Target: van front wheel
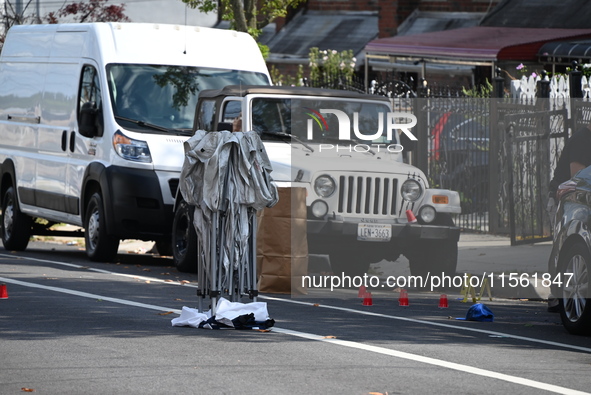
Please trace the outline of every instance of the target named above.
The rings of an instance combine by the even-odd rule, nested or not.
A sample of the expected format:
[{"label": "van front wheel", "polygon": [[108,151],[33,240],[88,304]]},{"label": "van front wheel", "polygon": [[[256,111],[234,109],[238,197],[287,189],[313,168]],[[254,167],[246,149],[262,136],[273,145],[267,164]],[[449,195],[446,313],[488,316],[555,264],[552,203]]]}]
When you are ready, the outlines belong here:
[{"label": "van front wheel", "polygon": [[88,257],[91,261],[108,262],[114,261],[117,254],[119,243],[119,239],[107,234],[106,221],[102,198],[101,194],[97,192],[92,195],[87,206],[85,221],[84,220],[85,234],[86,252]]},{"label": "van front wheel", "polygon": [[25,250],[29,242],[30,237],[32,233],[32,217],[22,213],[19,208],[15,190],[12,186],[7,189],[2,201],[2,221],[1,225],[2,237],[2,242],[6,250],[21,251]]}]

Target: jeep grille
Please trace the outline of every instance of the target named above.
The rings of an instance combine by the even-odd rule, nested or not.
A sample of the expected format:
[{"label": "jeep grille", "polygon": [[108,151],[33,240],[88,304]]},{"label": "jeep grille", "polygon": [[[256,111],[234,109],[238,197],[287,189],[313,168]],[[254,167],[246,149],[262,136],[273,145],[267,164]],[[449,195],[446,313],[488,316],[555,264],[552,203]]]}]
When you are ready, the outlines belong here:
[{"label": "jeep grille", "polygon": [[339,176],[338,213],[381,215],[396,215],[398,188],[398,181],[396,178],[386,177],[343,176]]}]

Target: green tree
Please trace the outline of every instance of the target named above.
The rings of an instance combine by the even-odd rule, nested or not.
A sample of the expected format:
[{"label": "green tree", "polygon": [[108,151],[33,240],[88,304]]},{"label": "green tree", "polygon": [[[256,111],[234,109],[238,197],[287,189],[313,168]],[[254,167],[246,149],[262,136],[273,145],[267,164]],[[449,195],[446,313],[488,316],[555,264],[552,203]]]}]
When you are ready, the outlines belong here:
[{"label": "green tree", "polygon": [[[235,30],[248,33],[256,39],[258,38],[262,31],[262,29],[278,17],[282,17],[286,16],[289,8],[294,8],[305,0],[272,0],[268,1],[246,0],[181,0],[190,7],[206,13],[217,10],[222,19],[230,22],[230,27]],[[264,55],[268,54],[268,48],[259,44]]]},{"label": "green tree", "polygon": [[350,83],[355,71],[355,65],[356,59],[353,55],[353,50],[347,50],[340,52],[328,49],[326,50],[320,50],[316,47],[311,47],[309,53],[310,78],[313,80],[323,79],[324,80],[331,80],[339,77],[343,77]]}]

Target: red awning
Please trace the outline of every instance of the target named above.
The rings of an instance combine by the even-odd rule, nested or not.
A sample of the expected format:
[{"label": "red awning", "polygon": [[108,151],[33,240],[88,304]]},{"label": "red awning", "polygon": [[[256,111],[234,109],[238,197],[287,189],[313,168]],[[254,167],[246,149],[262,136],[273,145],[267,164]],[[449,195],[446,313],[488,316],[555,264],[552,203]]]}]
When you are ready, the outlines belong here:
[{"label": "red awning", "polygon": [[591,29],[558,29],[493,27],[477,26],[467,28],[403,36],[397,36],[370,41],[365,48],[366,53],[402,57],[441,59],[469,61],[497,61],[501,60],[536,61],[538,51],[543,44],[551,41],[591,37]]}]

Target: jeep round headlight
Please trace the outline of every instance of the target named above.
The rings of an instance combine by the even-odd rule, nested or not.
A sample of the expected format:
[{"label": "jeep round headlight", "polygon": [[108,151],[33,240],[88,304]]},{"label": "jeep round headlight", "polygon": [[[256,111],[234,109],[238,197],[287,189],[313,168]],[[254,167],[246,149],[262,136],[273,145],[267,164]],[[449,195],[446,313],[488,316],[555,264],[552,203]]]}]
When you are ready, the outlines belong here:
[{"label": "jeep round headlight", "polygon": [[334,192],[336,188],[336,184],[333,178],[327,175],[322,175],[317,178],[314,182],[314,189],[317,195],[325,198],[331,196]]},{"label": "jeep round headlight", "polygon": [[311,212],[313,216],[317,218],[321,218],[325,217],[328,212],[328,207],[327,203],[321,200],[317,200],[312,203],[311,208]]},{"label": "jeep round headlight", "polygon": [[422,207],[419,211],[419,216],[422,221],[427,224],[432,222],[435,220],[436,214],[436,210],[431,206],[427,205]]},{"label": "jeep round headlight", "polygon": [[421,185],[415,179],[410,179],[405,181],[402,185],[401,190],[401,195],[404,200],[413,202],[420,198],[422,193],[422,189]]}]

